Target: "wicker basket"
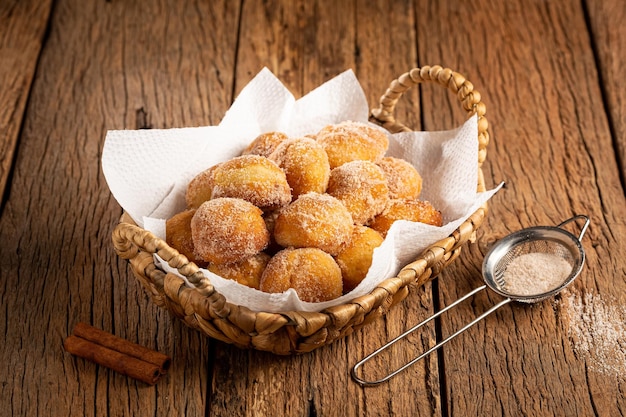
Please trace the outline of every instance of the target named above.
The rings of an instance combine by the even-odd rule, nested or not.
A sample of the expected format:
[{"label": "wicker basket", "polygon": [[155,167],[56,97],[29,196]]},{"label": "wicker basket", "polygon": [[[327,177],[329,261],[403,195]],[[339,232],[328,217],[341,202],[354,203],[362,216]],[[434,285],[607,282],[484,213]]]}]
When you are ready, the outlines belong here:
[{"label": "wicker basket", "polygon": [[[483,222],[487,209],[486,203],[448,237],[433,244],[416,259],[401,270],[396,277],[386,279],[369,293],[344,304],[326,309],[320,312],[304,312],[294,311],[278,313],[258,312],[228,302],[212,285],[195,264],[149,232],[138,226],[125,214],[113,233],[113,243],[118,256],[129,261],[134,274],[151,296],[155,304],[165,308],[188,325],[213,338],[244,348],[249,348],[281,354],[309,352],[345,336],[373,321],[405,298],[409,291],[409,284],[422,285],[434,277],[459,255],[461,248],[466,242],[475,240],[475,232]],[[462,75],[439,66],[415,68],[395,79],[380,100],[380,107],[372,111],[371,120],[378,123],[393,133],[411,130],[394,119],[395,105],[405,91],[421,82],[433,82],[447,88],[456,94],[463,107],[470,115],[477,114],[479,147],[478,158],[478,192],[486,191],[481,167],[489,139],[485,108],[480,95]],[[157,254],[188,279],[196,288],[186,286],[184,280],[174,274],[166,273],[155,265],[153,254]]]}]

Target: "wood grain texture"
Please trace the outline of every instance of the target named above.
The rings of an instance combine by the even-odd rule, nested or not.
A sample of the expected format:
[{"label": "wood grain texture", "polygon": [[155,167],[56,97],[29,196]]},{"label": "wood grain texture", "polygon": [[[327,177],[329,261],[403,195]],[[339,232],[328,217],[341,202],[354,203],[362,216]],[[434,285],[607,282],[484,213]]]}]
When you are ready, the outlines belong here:
[{"label": "wood grain texture", "polygon": [[618,163],[621,169],[622,183],[626,183],[626,93],[623,88],[617,87],[621,82],[626,64],[626,27],[626,4],[622,2],[606,2],[594,0],[584,1],[588,16],[591,33],[591,41],[595,51],[600,79],[611,126],[611,131],[617,151]]},{"label": "wood grain texture", "polygon": [[[239,10],[228,2],[153,2],[147,3],[59,1],[55,6],[48,42],[43,52],[22,131],[10,196],[0,222],[1,295],[3,307],[1,361],[7,365],[0,377],[0,408],[9,415],[45,415],[52,409],[60,415],[205,415],[209,340],[190,330],[153,305],[123,262],[111,251],[111,232],[122,211],[112,197],[100,169],[101,150],[106,129],[193,126],[213,123],[212,118],[223,114],[232,99],[234,54]],[[62,352],[62,342],[79,320],[177,358],[163,383],[151,388]]]},{"label": "wood grain texture", "polygon": [[626,26],[624,22],[626,18],[626,4],[622,2],[606,2],[594,0],[590,0],[583,3],[586,7],[591,31],[591,41],[599,64],[598,69],[609,120],[611,127],[611,131],[622,176],[622,184],[626,183],[626,93],[623,88],[616,87],[620,84],[626,61]]},{"label": "wood grain texture", "polygon": [[8,179],[30,89],[43,43],[51,8],[52,1],[7,1],[0,2],[0,81],[0,104],[0,167],[0,195],[3,195]]},{"label": "wood grain texture", "polygon": [[[608,333],[625,335],[626,295],[624,157],[624,92],[618,86],[624,62],[623,2],[615,0],[506,1],[350,0],[179,1],[155,0],[141,2],[59,0],[55,2],[2,2],[0,33],[0,98],[6,98],[0,109],[0,181],[10,180],[0,219],[0,349],[0,415],[45,415],[116,416],[153,415],[181,416],[272,415],[303,416],[625,415],[624,380],[626,357],[623,340],[610,340]],[[492,199],[486,221],[479,230],[477,243],[468,246],[432,285],[412,289],[405,301],[364,329],[312,353],[287,357],[240,349],[203,337],[153,304],[124,262],[115,255],[109,239],[122,211],[110,193],[100,167],[102,145],[107,129],[165,128],[217,124],[242,88],[266,65],[298,98],[346,69],[354,69],[372,108],[391,80],[415,66],[440,64],[465,74],[486,102],[491,138],[483,168],[488,189],[505,180],[507,186]],[[441,351],[378,387],[362,389],[350,379],[349,369],[358,359],[479,284],[483,256],[497,239],[524,227],[556,224],[575,214],[588,214],[592,223],[582,242],[588,258],[580,278],[559,296],[535,305],[508,305],[444,347]],[[80,320],[173,357],[169,373],[152,388],[65,353],[61,343]],[[397,119],[416,129],[436,130],[457,127],[465,118],[456,98],[436,85],[411,89],[401,100]],[[435,342],[437,329],[445,336],[501,299],[492,293],[482,293],[442,317],[440,325],[416,333],[365,372],[378,376],[388,364],[399,366]]]},{"label": "wood grain texture", "polygon": [[[530,306],[514,305],[505,308],[450,344],[445,351],[446,396],[449,415],[622,415],[624,401],[619,375],[600,374],[591,370],[592,366],[576,353],[566,323],[583,321],[563,307],[568,296],[592,294],[616,305],[623,305],[625,294],[624,266],[610,253],[623,253],[624,218],[626,206],[612,147],[611,134],[603,106],[597,71],[581,4],[572,1],[550,2],[535,1],[517,4],[513,2],[470,4],[451,2],[423,2],[424,15],[418,21],[418,39],[429,35],[440,40],[437,48],[421,48],[420,60],[442,60],[452,66],[472,69],[467,75],[485,96],[493,140],[489,147],[485,174],[491,184],[504,180],[508,185],[493,199],[486,225],[479,232],[479,244],[440,277],[444,306],[480,284],[480,262],[493,241],[515,230],[536,225],[555,225],[576,214],[589,214],[592,225],[583,242],[588,255],[585,269],[573,286],[556,299]],[[496,302],[499,298],[490,294],[481,294],[443,321],[443,334],[448,334]],[[431,128],[443,128],[437,113],[426,113],[425,124]],[[445,23],[458,20],[463,15],[467,20],[453,30]],[[618,399],[604,405],[607,396]],[[604,323],[588,323],[587,326],[600,326]],[[441,102],[436,108],[446,108]]]},{"label": "wood grain texture", "polygon": [[[393,79],[416,65],[413,11],[412,2],[398,2],[392,10],[386,2],[246,2],[243,10],[236,85],[238,90],[264,66],[268,67],[298,98],[345,70],[352,69],[360,81],[369,102],[373,107]],[[422,415],[438,415],[440,411],[438,376],[435,357],[416,366],[412,371],[376,389],[363,390],[350,379],[349,369],[361,358],[404,330],[407,323],[416,323],[431,311],[430,286],[424,289],[416,289],[406,302],[394,309],[387,317],[332,345],[306,355],[279,359],[255,352],[241,353],[227,346],[223,361],[217,361],[214,370],[213,399],[221,404],[238,404],[238,409],[226,408],[223,415],[246,410],[260,416],[278,413],[282,415],[370,415],[405,414],[412,409]],[[434,340],[433,329],[422,336],[418,336],[387,360],[397,368]],[[408,123],[419,126],[419,109],[415,94],[408,94],[402,110]],[[362,26],[360,22],[369,20],[375,15],[381,31],[375,31],[369,26]],[[240,378],[225,377],[235,368]],[[211,406],[216,415],[222,415],[217,406]],[[252,385],[255,395],[245,395]],[[242,401],[233,401],[234,394]],[[372,374],[372,368],[365,368]]]}]

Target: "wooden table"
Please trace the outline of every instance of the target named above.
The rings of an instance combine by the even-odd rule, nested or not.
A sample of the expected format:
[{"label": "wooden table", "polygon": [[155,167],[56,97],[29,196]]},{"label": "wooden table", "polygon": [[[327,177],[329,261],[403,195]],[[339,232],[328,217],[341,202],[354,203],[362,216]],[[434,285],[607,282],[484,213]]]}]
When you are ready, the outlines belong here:
[{"label": "wooden table", "polygon": [[[618,0],[550,1],[279,1],[153,1],[3,0],[0,4],[0,310],[0,414],[8,416],[58,415],[317,416],[398,415],[517,415],[626,415],[626,201],[626,90],[623,85],[626,62],[626,3]],[[242,88],[266,65],[298,98],[346,69],[353,68],[373,107],[390,81],[411,68],[438,63],[465,74],[484,97],[492,136],[483,168],[488,189],[504,180],[507,186],[492,199],[488,216],[477,238],[435,281],[412,291],[403,303],[365,329],[309,354],[284,357],[244,350],[206,338],[154,305],[111,245],[111,233],[122,212],[107,186],[99,164],[105,134],[108,129],[168,128],[217,124]],[[576,214],[588,214],[592,223],[582,242],[588,258],[580,277],[558,297],[533,305],[508,305],[444,347],[441,352],[380,386],[363,389],[351,380],[348,369],[363,355],[481,283],[480,264],[491,243],[513,231],[534,225],[554,225]],[[149,386],[65,353],[61,344],[80,320],[173,357],[170,372],[155,386]],[[404,97],[398,116],[416,130],[450,129],[464,120],[455,99],[438,88],[425,87]],[[396,354],[396,362],[409,358],[501,299],[495,294],[482,293],[411,338]]]}]

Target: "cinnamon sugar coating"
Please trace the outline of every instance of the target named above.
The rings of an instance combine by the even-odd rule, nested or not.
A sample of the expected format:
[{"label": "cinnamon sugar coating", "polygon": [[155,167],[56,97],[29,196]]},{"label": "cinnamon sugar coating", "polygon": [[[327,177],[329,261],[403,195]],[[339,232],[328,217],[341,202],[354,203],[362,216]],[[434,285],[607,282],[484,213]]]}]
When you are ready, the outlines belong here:
[{"label": "cinnamon sugar coating", "polygon": [[238,262],[255,255],[264,249],[268,245],[270,237],[263,218],[261,209],[244,200],[233,198],[217,198],[203,203],[196,211],[191,221],[192,237],[196,254],[207,262],[219,264]]},{"label": "cinnamon sugar coating", "polygon": [[262,275],[271,256],[263,252],[257,254],[238,262],[223,264],[209,264],[208,269],[215,274],[225,278],[237,281],[238,283],[252,288],[259,289],[260,281]]},{"label": "cinnamon sugar coating", "polygon": [[261,278],[260,289],[265,292],[274,293],[281,293],[293,287],[301,300],[309,302],[319,302],[331,300],[342,295],[342,280],[340,268],[331,256],[322,250],[314,248],[289,248],[279,252],[270,260]]},{"label": "cinnamon sugar coating", "polygon": [[368,227],[355,224],[352,235],[348,243],[344,245],[335,259],[341,270],[343,282],[343,290],[346,293],[354,289],[365,277],[371,265],[373,256],[374,249],[382,244],[383,238],[380,233]]},{"label": "cinnamon sugar coating", "polygon": [[387,136],[383,131],[363,123],[359,122],[346,121],[338,124],[329,125],[321,129],[317,134],[317,140],[327,152],[331,168],[335,168],[347,162],[355,160],[367,160],[376,162],[382,158],[388,149],[389,144],[389,140]]},{"label": "cinnamon sugar coating", "polygon": [[327,193],[340,200],[347,208],[356,224],[365,224],[383,211],[389,199],[389,191],[386,178],[381,168],[372,162],[359,160],[349,162],[335,168],[331,172]]},{"label": "cinnamon sugar coating", "polygon": [[213,183],[212,198],[229,197],[243,199],[264,210],[276,208],[288,204],[291,200],[291,191],[285,173],[272,161],[265,157],[257,155],[244,155],[229,160],[220,164],[213,173]]},{"label": "cinnamon sugar coating", "polygon": [[417,199],[421,193],[422,185],[422,178],[416,168],[404,159],[392,157],[383,157],[377,164],[382,170],[387,180],[387,184],[389,189],[389,197],[392,199]]},{"label": "cinnamon sugar coating", "polygon": [[214,185],[214,173],[219,164],[217,164],[196,175],[190,182],[187,187],[185,198],[186,202],[188,208],[197,208],[204,202],[211,199]]},{"label": "cinnamon sugar coating", "polygon": [[295,138],[284,141],[277,146],[275,151],[269,156],[285,173],[292,192],[292,198],[295,200],[302,194],[309,192],[324,193],[328,184],[330,169],[327,153],[321,145],[311,138]]},{"label": "cinnamon sugar coating", "polygon": [[274,229],[274,237],[277,243],[284,247],[294,247],[298,248],[309,247],[318,248],[332,255],[337,254],[343,244],[349,240],[352,232],[353,220],[348,210],[338,199],[326,194],[308,193],[302,195],[288,206],[282,209],[275,220]]},{"label": "cinnamon sugar coating", "polygon": [[196,210],[194,209],[188,209],[173,216],[166,221],[166,243],[183,255],[190,261],[201,267],[205,266],[206,262],[196,256],[192,237],[191,226],[191,220]]},{"label": "cinnamon sugar coating", "polygon": [[405,160],[384,156],[390,143],[385,132],[361,122],[345,122],[324,127],[317,134],[291,138],[280,132],[267,132],[256,137],[239,156],[220,163],[200,173],[189,182],[185,197],[188,210],[172,217],[166,224],[168,243],[197,264],[223,277],[266,292],[281,292],[293,287],[304,301],[323,301],[335,298],[353,289],[364,279],[371,265],[374,249],[381,244],[393,222],[400,219],[442,225],[442,215],[430,203],[417,200],[421,192],[422,179],[418,171]]},{"label": "cinnamon sugar coating", "polygon": [[242,153],[242,155],[258,155],[266,157],[269,157],[280,143],[288,139],[287,135],[281,132],[267,132],[259,135],[246,147]]},{"label": "cinnamon sugar coating", "polygon": [[374,218],[374,219],[368,226],[385,236],[393,223],[397,220],[406,220],[415,222],[419,222],[436,226],[442,226],[443,221],[441,212],[439,211],[428,201],[414,200],[395,199],[391,200],[383,212]]},{"label": "cinnamon sugar coating", "polygon": [[264,212],[263,216],[267,229],[270,234],[270,241],[267,248],[265,250],[266,253],[272,255],[284,248],[277,243],[274,236],[275,223],[281,209],[276,210]]}]

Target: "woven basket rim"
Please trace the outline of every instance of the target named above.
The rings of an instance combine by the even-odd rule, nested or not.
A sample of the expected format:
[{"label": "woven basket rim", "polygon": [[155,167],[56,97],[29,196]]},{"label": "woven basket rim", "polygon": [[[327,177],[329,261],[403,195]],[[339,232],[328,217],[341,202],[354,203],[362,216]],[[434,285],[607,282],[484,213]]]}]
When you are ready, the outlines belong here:
[{"label": "woven basket rim", "polygon": [[[124,212],[113,232],[114,248],[120,257],[129,261],[135,275],[149,292],[156,304],[166,308],[190,325],[212,337],[243,347],[285,353],[309,351],[333,341],[365,325],[405,298],[410,284],[421,285],[434,277],[457,256],[465,242],[476,240],[476,232],[485,218],[488,208],[486,201],[449,236],[434,243],[424,250],[415,260],[404,266],[396,276],[385,279],[370,292],[342,304],[314,312],[293,311],[275,312],[253,311],[246,307],[232,303],[216,290],[200,268],[161,239],[139,226]],[[372,110],[370,119],[393,133],[411,130],[394,118],[395,105],[405,91],[420,83],[434,82],[453,91],[469,115],[478,114],[478,192],[486,190],[481,166],[486,157],[486,149],[489,139],[485,108],[480,95],[462,75],[442,66],[428,66],[411,70],[393,81],[380,99],[380,107]],[[182,278],[159,269],[153,262],[155,253],[188,280],[195,288],[188,287]],[[279,346],[272,345],[272,334],[282,329]],[[270,340],[265,346],[263,336]],[[295,331],[284,330],[291,326]]]}]

